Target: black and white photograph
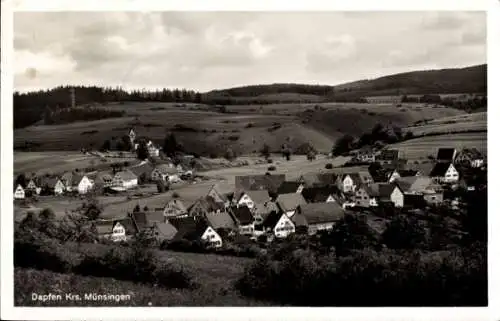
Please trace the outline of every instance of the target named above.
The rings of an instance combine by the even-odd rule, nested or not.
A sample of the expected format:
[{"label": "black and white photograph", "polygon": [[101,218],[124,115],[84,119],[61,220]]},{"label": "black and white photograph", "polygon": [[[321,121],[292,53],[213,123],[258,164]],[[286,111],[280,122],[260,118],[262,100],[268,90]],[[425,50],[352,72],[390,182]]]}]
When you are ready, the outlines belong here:
[{"label": "black and white photograph", "polygon": [[21,11],[13,13],[12,110],[12,127],[1,131],[12,130],[13,170],[7,179],[13,211],[1,214],[13,218],[13,306],[22,307],[489,307],[488,276],[487,11],[380,11],[121,11],[118,7],[112,11]]}]

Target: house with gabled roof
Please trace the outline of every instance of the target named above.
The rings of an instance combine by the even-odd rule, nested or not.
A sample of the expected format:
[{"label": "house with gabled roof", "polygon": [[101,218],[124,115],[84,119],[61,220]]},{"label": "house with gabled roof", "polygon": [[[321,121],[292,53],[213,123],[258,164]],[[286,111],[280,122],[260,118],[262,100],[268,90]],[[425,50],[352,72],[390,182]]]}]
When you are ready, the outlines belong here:
[{"label": "house with gabled roof", "polygon": [[62,195],[65,191],[66,189],[63,183],[59,178],[55,177],[42,177],[39,181],[39,188],[40,192],[38,194],[40,193],[58,195]]},{"label": "house with gabled roof", "polygon": [[426,191],[432,190],[434,186],[433,180],[429,177],[425,176],[414,176],[410,177],[401,177],[395,180],[394,183],[397,184],[404,193],[413,194],[420,194]]},{"label": "house with gabled roof", "polygon": [[308,204],[302,195],[303,194],[294,193],[290,193],[288,194],[282,194],[277,197],[276,202],[280,210],[280,212],[285,213],[288,217],[292,217],[296,212],[297,208],[301,205],[303,205]]},{"label": "house with gabled roof", "polygon": [[402,190],[395,184],[389,183],[373,183],[373,184],[361,186],[356,192],[355,196],[355,200],[356,206],[365,207],[378,206],[380,202],[387,202],[389,201],[393,203],[395,207],[404,207],[404,194]]},{"label": "house with gabled roof", "polygon": [[225,212],[226,209],[224,205],[219,203],[215,202],[213,198],[209,196],[205,196],[198,199],[188,208],[188,212],[189,216],[194,217],[198,217],[205,218],[208,213],[220,213]]},{"label": "house with gabled roof", "polygon": [[271,212],[266,218],[263,223],[264,231],[268,233],[272,233],[273,236],[279,238],[285,238],[291,234],[295,233],[295,226],[293,222],[290,217],[288,217],[285,213],[275,212]]},{"label": "house with gabled roof", "polygon": [[112,181],[112,187],[115,188],[120,188],[125,190],[137,187],[138,183],[138,177],[130,170],[125,170],[115,173],[115,174]]},{"label": "house with gabled roof", "polygon": [[327,187],[317,187],[305,188],[301,193],[307,203],[317,203],[332,202],[336,202],[336,194],[340,191],[335,187],[331,187],[325,186]]},{"label": "house with gabled roof", "polygon": [[338,178],[337,182],[337,186],[341,192],[346,193],[354,193],[357,187],[361,185],[363,183],[361,178],[359,174],[357,173],[344,173],[346,174],[339,175]]},{"label": "house with gabled roof", "polygon": [[19,184],[18,184],[15,189],[14,192],[14,199],[24,199],[25,197],[25,191],[23,187]]},{"label": "house with gabled roof", "polygon": [[167,219],[174,217],[187,216],[188,212],[187,208],[181,199],[177,198],[172,198],[165,204],[163,212],[164,217]]},{"label": "house with gabled roof", "polygon": [[437,162],[452,163],[454,162],[457,151],[455,148],[439,148],[437,153],[437,157],[436,158]]},{"label": "house with gabled roof", "polygon": [[229,212],[232,216],[238,227],[239,234],[244,235],[253,235],[255,230],[254,221],[254,216],[250,210],[247,206],[241,205],[243,206],[230,206]]},{"label": "house with gabled roof", "polygon": [[311,203],[299,206],[297,214],[292,217],[296,230],[301,226],[306,226],[309,235],[314,235],[319,231],[330,230],[333,228],[337,221],[341,220],[345,215],[345,211],[340,204],[331,202],[329,203]]},{"label": "house with gabled roof", "polygon": [[143,177],[150,178],[152,177],[152,173],[155,168],[153,164],[152,164],[147,160],[137,165],[129,167],[128,170],[135,174],[138,178],[142,176]]},{"label": "house with gabled roof", "polygon": [[400,158],[400,151],[396,149],[385,149],[381,151],[380,150],[380,154],[376,156],[376,161],[377,161],[382,164],[387,164],[396,163]]},{"label": "house with gabled roof", "polygon": [[459,180],[459,173],[453,164],[454,163],[448,162],[442,162],[435,164],[435,165],[430,174],[430,177],[440,183],[457,183]]},{"label": "house with gabled roof", "polygon": [[235,221],[231,215],[226,211],[223,211],[218,213],[214,212],[210,212],[206,214],[206,218],[210,226],[216,230],[220,229],[231,230],[236,230],[237,226]]},{"label": "house with gabled roof", "polygon": [[396,169],[389,173],[388,177],[388,182],[391,183],[395,181],[397,179],[403,177],[412,177],[417,176],[420,174],[418,170],[408,169]]},{"label": "house with gabled roof", "polygon": [[271,201],[271,198],[268,191],[266,190],[250,190],[244,192],[238,197],[237,198],[236,205],[239,206],[246,206],[251,210],[255,209],[256,204],[264,204],[267,202]]},{"label": "house with gabled roof", "polygon": [[25,190],[30,191],[33,193],[39,194],[37,191],[39,187],[36,182],[40,180],[34,176],[33,178],[29,179],[29,181],[25,188]]},{"label": "house with gabled roof", "polygon": [[230,201],[227,196],[221,192],[220,191],[217,185],[218,184],[215,184],[211,186],[207,194],[209,197],[213,198],[216,203],[222,204],[226,207],[229,207],[230,205]]},{"label": "house with gabled roof", "polygon": [[457,154],[455,158],[454,163],[459,165],[466,166],[474,168],[478,168],[483,166],[484,164],[484,156],[475,148],[464,148],[463,150],[458,153]]},{"label": "house with gabled roof", "polygon": [[239,176],[235,176],[235,195],[240,195],[244,191],[266,190],[270,193],[276,193],[279,187],[286,179],[285,174],[279,175],[253,175]]},{"label": "house with gabled roof", "polygon": [[305,185],[304,183],[298,182],[288,181],[284,181],[280,186],[277,191],[278,195],[282,194],[295,193],[301,193]]},{"label": "house with gabled roof", "polygon": [[196,241],[201,242],[205,244],[209,247],[213,247],[217,248],[221,247],[223,241],[221,237],[214,228],[210,226],[206,220],[202,219],[197,220],[192,217],[182,218],[176,219],[171,222],[177,230],[176,234],[172,240],[175,241],[183,240],[192,241]]},{"label": "house with gabled roof", "polygon": [[172,182],[178,181],[180,179],[179,176],[177,169],[174,167],[169,166],[169,164],[161,164],[157,166],[156,166],[152,172],[151,173],[151,179],[154,181],[160,180]]}]

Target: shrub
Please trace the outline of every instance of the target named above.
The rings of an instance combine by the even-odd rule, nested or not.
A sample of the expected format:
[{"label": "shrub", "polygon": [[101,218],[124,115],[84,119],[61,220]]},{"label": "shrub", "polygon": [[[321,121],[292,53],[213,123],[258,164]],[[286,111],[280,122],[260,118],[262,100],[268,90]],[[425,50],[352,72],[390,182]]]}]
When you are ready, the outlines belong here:
[{"label": "shrub", "polygon": [[233,141],[237,141],[241,138],[240,137],[239,135],[230,135],[228,138],[228,140]]},{"label": "shrub", "polygon": [[269,166],[268,169],[268,171],[276,171],[276,166]]},{"label": "shrub", "polygon": [[325,169],[332,169],[333,168],[333,164],[332,163],[328,163],[325,165]]},{"label": "shrub", "polygon": [[251,128],[255,125],[253,123],[249,123],[244,127],[247,128]]},{"label": "shrub", "polygon": [[273,163],[273,160],[271,159],[267,159],[267,161],[269,164]]}]

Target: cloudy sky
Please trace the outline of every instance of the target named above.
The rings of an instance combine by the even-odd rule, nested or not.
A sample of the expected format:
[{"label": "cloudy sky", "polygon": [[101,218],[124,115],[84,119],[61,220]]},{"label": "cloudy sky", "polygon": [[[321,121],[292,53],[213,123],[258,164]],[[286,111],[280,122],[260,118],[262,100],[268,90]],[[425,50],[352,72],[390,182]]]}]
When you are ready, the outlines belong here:
[{"label": "cloudy sky", "polygon": [[15,88],[22,91],[73,84],[119,86],[126,88],[188,88],[201,91],[242,85],[284,82],[323,84],[335,84],[412,70],[468,66],[486,62],[486,15],[481,12],[242,12],[157,12],[151,13],[119,12],[19,12],[14,14]]}]

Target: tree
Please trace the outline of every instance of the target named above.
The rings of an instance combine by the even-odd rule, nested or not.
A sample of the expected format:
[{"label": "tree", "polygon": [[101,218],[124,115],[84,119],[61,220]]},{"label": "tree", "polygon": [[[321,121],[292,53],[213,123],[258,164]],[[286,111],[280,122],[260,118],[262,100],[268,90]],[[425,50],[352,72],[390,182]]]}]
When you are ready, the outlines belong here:
[{"label": "tree", "polygon": [[230,161],[234,160],[236,157],[236,156],[233,150],[229,147],[228,147],[225,152],[224,154],[224,158]]},{"label": "tree", "polygon": [[147,205],[145,207],[144,205],[143,211],[145,212],[149,211],[149,209]]},{"label": "tree", "polygon": [[346,134],[339,138],[336,142],[332,150],[332,154],[335,156],[341,155],[350,151],[354,142],[354,137],[351,136]]},{"label": "tree", "polygon": [[101,149],[101,151],[104,151],[111,150],[111,144],[110,140],[105,140],[105,141],[102,146]]},{"label": "tree", "polygon": [[164,193],[167,189],[165,183],[164,184],[163,180],[160,180],[156,181],[156,183],[157,189],[159,193]]},{"label": "tree", "polygon": [[180,150],[180,145],[179,145],[175,136],[173,133],[169,133],[171,134],[167,134],[164,140],[163,147],[163,151],[166,155],[170,156],[175,155],[176,152]]},{"label": "tree", "polygon": [[390,221],[386,229],[382,235],[382,240],[389,248],[396,249],[413,249],[420,248],[427,245],[426,232],[422,224],[417,219],[409,217],[405,215],[398,215]]},{"label": "tree", "polygon": [[141,141],[138,146],[136,151],[137,157],[140,160],[145,160],[149,158],[149,151],[147,146],[145,142],[143,141]]},{"label": "tree", "polygon": [[268,159],[270,156],[270,146],[266,144],[265,143],[260,151],[261,155],[266,159]]},{"label": "tree", "polygon": [[147,181],[147,174],[145,173],[143,173],[139,175],[138,180],[138,184],[140,185],[144,185]]},{"label": "tree", "polygon": [[137,203],[133,210],[134,214],[136,212],[140,212],[141,211],[139,203],[138,205]]},{"label": "tree", "polygon": [[16,186],[19,185],[21,185],[23,188],[26,187],[27,183],[27,180],[25,174],[19,174],[16,179],[15,184],[16,182]]},{"label": "tree", "polygon": [[92,221],[97,220],[100,216],[102,212],[102,207],[97,200],[98,199],[92,198],[90,198],[81,206],[80,211],[85,218],[90,221]]}]

